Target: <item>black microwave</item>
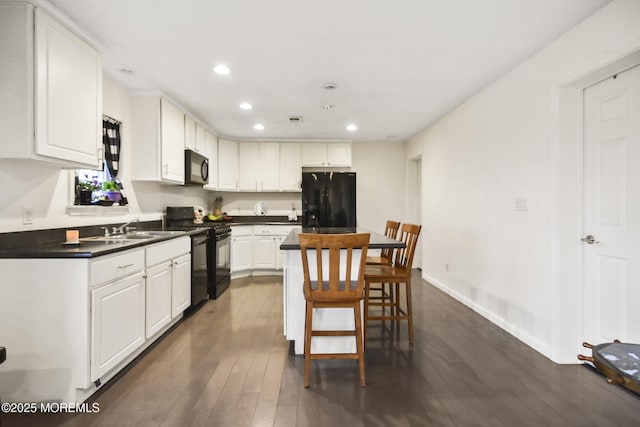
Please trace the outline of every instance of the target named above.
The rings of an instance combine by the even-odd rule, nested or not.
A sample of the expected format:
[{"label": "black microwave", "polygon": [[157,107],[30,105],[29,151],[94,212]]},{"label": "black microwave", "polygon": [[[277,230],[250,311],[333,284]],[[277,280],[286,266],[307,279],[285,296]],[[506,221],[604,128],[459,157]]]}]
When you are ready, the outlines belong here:
[{"label": "black microwave", "polygon": [[185,149],[185,185],[202,185],[208,183],[209,170],[207,158],[196,152],[189,149]]}]

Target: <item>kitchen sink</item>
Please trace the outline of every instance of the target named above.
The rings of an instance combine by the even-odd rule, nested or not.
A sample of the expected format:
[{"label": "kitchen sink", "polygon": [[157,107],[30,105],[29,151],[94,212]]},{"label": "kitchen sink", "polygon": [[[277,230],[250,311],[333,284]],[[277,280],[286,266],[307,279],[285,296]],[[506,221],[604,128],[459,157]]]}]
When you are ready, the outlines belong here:
[{"label": "kitchen sink", "polygon": [[166,237],[183,234],[185,233],[182,231],[136,231],[130,232],[122,235],[125,239],[130,238],[134,239],[149,238]]},{"label": "kitchen sink", "polygon": [[168,237],[185,233],[182,231],[135,231],[129,233],[106,236],[97,236],[82,238],[81,241],[90,242],[124,243],[125,242],[139,241],[155,239],[163,237]]}]

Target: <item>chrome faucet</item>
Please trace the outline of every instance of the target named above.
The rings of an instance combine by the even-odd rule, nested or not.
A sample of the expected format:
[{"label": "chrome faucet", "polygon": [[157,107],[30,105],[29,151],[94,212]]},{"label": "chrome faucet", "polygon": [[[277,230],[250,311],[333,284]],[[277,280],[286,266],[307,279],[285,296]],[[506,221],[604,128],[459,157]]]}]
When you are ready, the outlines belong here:
[{"label": "chrome faucet", "polygon": [[124,234],[125,230],[128,232],[133,229],[134,231],[136,227],[129,227],[129,224],[140,221],[139,220],[139,218],[135,218],[117,227],[113,227],[112,231],[112,235],[120,234]]}]

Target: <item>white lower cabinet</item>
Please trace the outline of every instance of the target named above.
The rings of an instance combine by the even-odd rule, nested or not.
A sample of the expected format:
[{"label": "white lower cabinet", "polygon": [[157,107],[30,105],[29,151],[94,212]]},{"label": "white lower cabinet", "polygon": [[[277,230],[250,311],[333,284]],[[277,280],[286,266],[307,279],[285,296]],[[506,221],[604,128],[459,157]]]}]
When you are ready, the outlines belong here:
[{"label": "white lower cabinet", "polygon": [[172,274],[171,317],[174,318],[179,315],[190,306],[191,302],[191,256],[187,254],[173,260],[172,269]]},{"label": "white lower cabinet", "polygon": [[93,258],[74,258],[0,259],[0,270],[5,278],[0,304],[0,325],[30,325],[26,328],[0,327],[0,344],[11,350],[12,354],[29,356],[8,358],[0,369],[13,373],[0,380],[0,394],[3,402],[28,402],[51,401],[80,403],[84,401],[180,319],[182,313],[191,303],[191,240],[188,235],[176,238]]},{"label": "white lower cabinet", "polygon": [[231,273],[239,271],[248,270],[252,269],[253,263],[252,236],[237,236],[231,238]]},{"label": "white lower cabinet", "polygon": [[296,227],[289,225],[241,225],[232,227],[231,254],[232,265],[231,272],[236,277],[253,274],[264,274],[279,273],[284,267],[284,253],[279,249],[286,236]]},{"label": "white lower cabinet", "polygon": [[175,318],[183,312],[190,305],[191,295],[191,274],[190,237],[179,238],[149,246],[146,250],[147,281],[146,322],[146,334],[147,338],[151,337],[164,329]]},{"label": "white lower cabinet", "polygon": [[146,304],[146,337],[150,338],[170,323],[171,319],[172,275],[172,261],[167,261],[163,263],[147,269]]},{"label": "white lower cabinet", "polygon": [[276,240],[275,236],[269,236],[255,235],[253,239],[253,269],[276,269]]},{"label": "white lower cabinet", "polygon": [[137,349],[145,342],[145,281],[143,272],[139,272],[133,275],[98,288],[91,292],[91,382],[95,381],[116,366]]}]

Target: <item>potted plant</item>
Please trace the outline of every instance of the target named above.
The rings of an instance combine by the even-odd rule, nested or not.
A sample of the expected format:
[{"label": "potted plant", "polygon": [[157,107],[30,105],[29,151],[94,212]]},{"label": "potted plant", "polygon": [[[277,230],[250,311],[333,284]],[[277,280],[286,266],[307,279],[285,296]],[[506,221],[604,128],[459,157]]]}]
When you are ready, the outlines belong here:
[{"label": "potted plant", "polygon": [[83,205],[90,205],[92,201],[92,197],[93,191],[100,189],[95,183],[88,181],[78,181],[76,188],[77,193],[78,197],[78,204]]},{"label": "potted plant", "polygon": [[118,184],[114,181],[105,181],[102,185],[103,194],[107,199],[112,201],[116,203],[120,202],[121,197],[120,188]]}]

